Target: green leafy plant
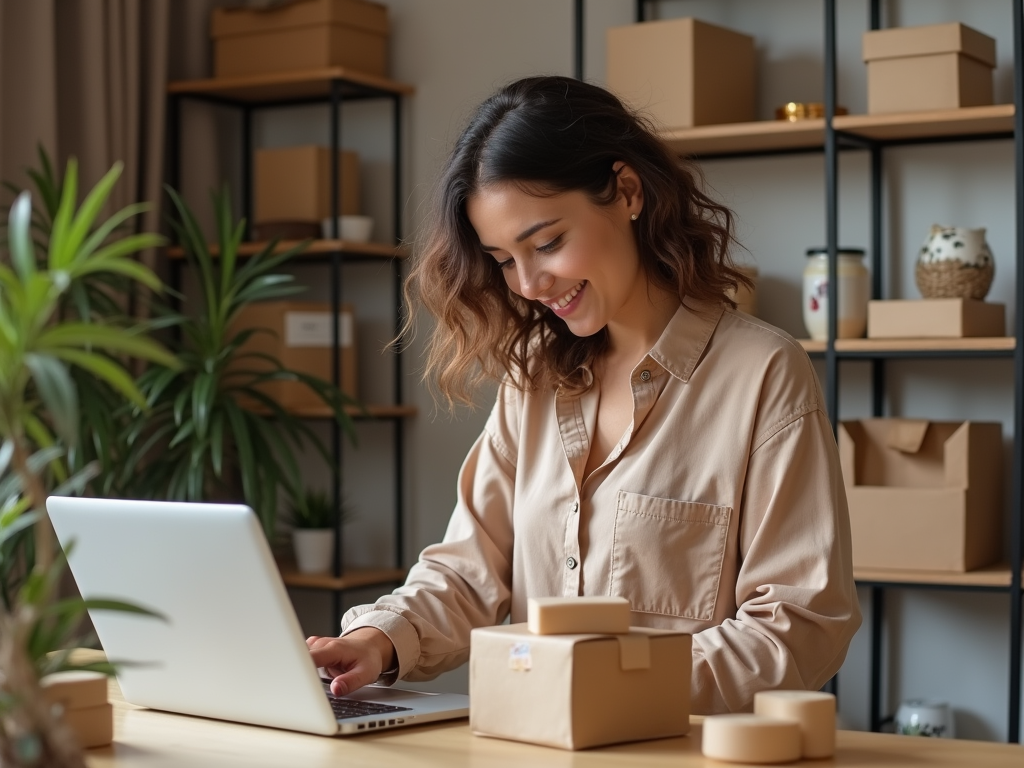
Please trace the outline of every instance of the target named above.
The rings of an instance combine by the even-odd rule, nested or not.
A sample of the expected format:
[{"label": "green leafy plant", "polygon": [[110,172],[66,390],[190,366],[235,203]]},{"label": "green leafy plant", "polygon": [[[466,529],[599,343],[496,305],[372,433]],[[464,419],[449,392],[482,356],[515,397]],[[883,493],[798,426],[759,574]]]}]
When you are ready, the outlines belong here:
[{"label": "green leafy plant", "polygon": [[[292,505],[289,521],[295,529],[325,529],[334,527],[336,517],[335,505],[330,493],[316,490],[306,490]],[[350,518],[351,514],[347,506],[343,504],[340,513],[340,521],[344,522]]]},{"label": "green leafy plant", "polygon": [[160,244],[158,235],[112,236],[117,228],[140,210],[131,206],[98,223],[100,214],[122,169],[117,165],[77,204],[77,165],[70,161],[44,243],[38,244],[33,237],[31,194],[21,193],[10,208],[6,234],[11,266],[0,261],[0,521],[0,572],[4,577],[0,610],[0,763],[7,765],[84,766],[84,762],[66,728],[43,699],[37,680],[42,673],[75,666],[67,652],[75,644],[78,621],[88,608],[147,612],[116,601],[56,598],[56,587],[64,565],[63,558],[55,558],[52,533],[44,507],[47,491],[57,480],[56,492],[80,492],[95,470],[94,466],[70,474],[65,463],[65,446],[76,446],[80,438],[79,395],[71,370],[80,371],[102,382],[123,398],[144,408],[146,401],[119,358],[127,356],[174,368],[177,360],[136,326],[93,315],[92,311],[72,319],[61,318],[64,301],[83,281],[99,276],[118,276],[159,292],[162,286],[154,274],[131,257],[136,251]]},{"label": "green leafy plant", "polygon": [[305,382],[331,409],[335,420],[354,443],[354,427],[344,407],[352,402],[334,384],[284,367],[274,356],[244,350],[245,343],[258,329],[234,330],[233,324],[241,310],[251,303],[289,297],[303,290],[290,275],[276,271],[305,245],[276,253],[276,241],[249,258],[239,257],[245,221],[233,221],[227,191],[213,195],[217,229],[216,257],[206,242],[194,214],[173,189],[167,190],[178,216],[172,222],[201,290],[193,306],[186,297],[182,313],[167,307],[163,309],[180,331],[180,341],[171,343],[181,367],[150,366],[138,382],[146,398],[146,408],[136,407],[126,441],[131,453],[115,483],[142,497],[197,501],[223,495],[223,488],[232,482],[231,473],[236,472],[243,499],[257,512],[269,539],[275,536],[277,503],[282,493],[294,500],[301,496],[301,475],[297,454],[309,444],[329,463],[331,459],[325,444],[310,426],[275,402],[263,389],[267,382],[285,380]]},{"label": "green leafy plant", "polygon": [[[69,472],[77,472],[94,463],[100,467],[90,488],[94,494],[106,496],[124,495],[111,481],[116,476],[112,470],[125,462],[123,395],[107,381],[80,367],[72,366],[68,371],[77,393],[80,428],[77,444],[68,444],[61,463],[66,464]],[[58,297],[54,318],[61,323],[75,320],[133,327],[136,332],[153,333],[171,321],[158,317],[141,321],[128,316],[128,306],[145,300],[149,294],[135,290],[136,285],[152,285],[153,277],[144,277],[140,283],[121,270],[97,269],[76,275]],[[33,204],[31,218],[31,229],[39,266],[44,268],[52,232],[63,200],[76,194],[77,176],[65,177],[58,174],[42,146],[38,150],[39,166],[26,170],[32,184]],[[132,234],[128,230],[134,216],[146,210],[144,203],[126,206],[103,224],[112,237]],[[140,239],[121,239],[120,246],[130,251],[162,243],[162,238],[143,234]],[[23,191],[8,182],[5,187],[17,197]],[[137,266],[132,259],[123,263],[132,271]],[[1,231],[6,236],[6,222]]]}]

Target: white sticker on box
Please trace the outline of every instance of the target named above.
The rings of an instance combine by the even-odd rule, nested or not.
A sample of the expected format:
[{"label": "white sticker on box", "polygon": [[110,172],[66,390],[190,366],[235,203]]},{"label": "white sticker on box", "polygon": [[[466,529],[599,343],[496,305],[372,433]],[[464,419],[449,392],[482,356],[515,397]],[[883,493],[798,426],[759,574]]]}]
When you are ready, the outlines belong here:
[{"label": "white sticker on box", "polygon": [[[332,344],[330,314],[326,312],[296,312],[285,312],[285,345],[290,348],[295,347],[314,347],[329,348]],[[353,322],[351,313],[344,312],[339,314],[339,326],[340,346],[348,347],[353,345]]]},{"label": "white sticker on box", "polygon": [[532,668],[532,657],[529,643],[520,643],[511,643],[509,653],[509,668],[515,671],[530,671]]}]

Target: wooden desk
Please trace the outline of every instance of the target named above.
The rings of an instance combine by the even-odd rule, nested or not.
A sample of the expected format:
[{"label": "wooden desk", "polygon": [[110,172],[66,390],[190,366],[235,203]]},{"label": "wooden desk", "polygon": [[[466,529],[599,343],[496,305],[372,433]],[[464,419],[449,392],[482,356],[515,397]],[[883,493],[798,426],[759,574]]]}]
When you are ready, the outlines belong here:
[{"label": "wooden desk", "polygon": [[[91,768],[218,768],[224,766],[254,768],[404,768],[408,766],[446,768],[548,768],[689,767],[726,768],[731,765],[704,758],[700,752],[700,725],[695,723],[690,736],[574,752],[472,736],[465,720],[342,738],[330,738],[163,713],[126,705],[114,680],[109,693],[115,708],[115,744],[106,748],[89,750],[87,761]],[[1024,764],[1024,746],[982,742],[931,739],[845,731],[839,731],[837,756],[832,760],[802,761],[801,766],[862,766],[866,768],[939,768],[1021,768]]]}]

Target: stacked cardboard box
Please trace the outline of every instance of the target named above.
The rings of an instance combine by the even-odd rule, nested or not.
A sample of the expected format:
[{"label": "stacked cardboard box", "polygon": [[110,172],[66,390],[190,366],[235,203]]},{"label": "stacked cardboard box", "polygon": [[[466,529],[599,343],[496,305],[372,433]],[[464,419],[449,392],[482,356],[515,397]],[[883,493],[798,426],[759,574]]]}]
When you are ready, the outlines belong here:
[{"label": "stacked cardboard box", "polygon": [[894,28],[866,32],[863,38],[863,59],[867,63],[868,85],[868,112],[872,114],[930,110],[941,110],[993,104],[993,70],[996,60],[995,39],[960,23],[951,23],[905,28]]},{"label": "stacked cardboard box", "polygon": [[383,77],[388,75],[388,45],[390,31],[387,6],[363,0],[296,0],[290,3],[274,5],[264,9],[242,8],[219,8],[212,11],[211,36],[214,42],[214,75],[219,78],[341,67]]}]

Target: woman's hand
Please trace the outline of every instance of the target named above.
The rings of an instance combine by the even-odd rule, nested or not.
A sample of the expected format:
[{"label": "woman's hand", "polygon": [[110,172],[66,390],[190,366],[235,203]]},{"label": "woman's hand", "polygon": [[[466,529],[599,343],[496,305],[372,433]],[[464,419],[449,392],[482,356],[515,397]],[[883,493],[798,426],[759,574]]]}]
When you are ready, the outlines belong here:
[{"label": "woman's hand", "polygon": [[343,637],[310,637],[306,640],[315,666],[323,668],[326,674],[332,678],[331,693],[337,696],[344,696],[368,684],[375,682],[384,670],[390,669],[394,661],[395,651],[392,643],[385,633],[372,627],[363,627]]}]

